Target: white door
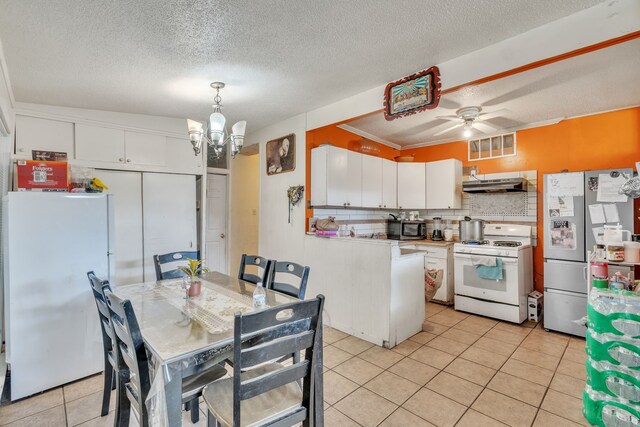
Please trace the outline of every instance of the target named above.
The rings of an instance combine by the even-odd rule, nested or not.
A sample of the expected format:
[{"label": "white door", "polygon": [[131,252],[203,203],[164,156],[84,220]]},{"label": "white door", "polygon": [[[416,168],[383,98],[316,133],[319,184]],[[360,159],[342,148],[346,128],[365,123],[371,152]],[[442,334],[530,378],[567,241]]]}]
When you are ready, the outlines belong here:
[{"label": "white door", "polygon": [[153,255],[181,251],[197,251],[196,183],[194,175],[165,174],[157,173],[143,173],[143,209],[144,275],[145,281],[156,281],[155,271],[153,261]]},{"label": "white door", "polygon": [[100,178],[109,188],[106,193],[113,194],[113,215],[114,231],[113,235],[115,242],[113,243],[115,263],[115,271],[111,280],[116,285],[123,285],[143,282],[143,244],[142,203],[142,174],[137,172],[102,170],[96,170],[95,176]]},{"label": "white door", "polygon": [[382,185],[382,158],[366,155],[362,155],[362,207],[382,208]]},{"label": "white door", "polygon": [[207,178],[207,196],[206,200],[207,206],[207,228],[206,232],[205,265],[211,270],[220,272],[228,274],[227,245],[228,238],[227,225],[227,175],[209,174]]}]

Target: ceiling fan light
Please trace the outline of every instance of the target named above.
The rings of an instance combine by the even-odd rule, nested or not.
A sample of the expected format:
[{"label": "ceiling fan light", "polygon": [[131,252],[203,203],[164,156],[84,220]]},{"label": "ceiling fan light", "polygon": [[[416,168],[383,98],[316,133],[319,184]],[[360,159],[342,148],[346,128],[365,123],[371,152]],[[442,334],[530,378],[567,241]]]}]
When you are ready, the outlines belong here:
[{"label": "ceiling fan light", "polygon": [[463,136],[466,138],[467,138],[471,137],[473,128],[472,124],[468,123],[467,122],[464,126]]}]

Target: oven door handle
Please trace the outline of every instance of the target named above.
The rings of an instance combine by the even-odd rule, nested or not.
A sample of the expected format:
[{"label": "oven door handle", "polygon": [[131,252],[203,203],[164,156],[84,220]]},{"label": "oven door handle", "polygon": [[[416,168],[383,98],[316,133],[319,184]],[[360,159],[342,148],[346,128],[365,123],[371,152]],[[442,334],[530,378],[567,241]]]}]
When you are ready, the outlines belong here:
[{"label": "oven door handle", "polygon": [[515,258],[508,258],[497,256],[474,255],[466,254],[462,254],[456,253],[455,258],[463,259],[468,260],[466,259],[471,260],[472,258],[476,259],[493,258],[498,258],[502,259],[503,264],[517,264],[519,259]]}]

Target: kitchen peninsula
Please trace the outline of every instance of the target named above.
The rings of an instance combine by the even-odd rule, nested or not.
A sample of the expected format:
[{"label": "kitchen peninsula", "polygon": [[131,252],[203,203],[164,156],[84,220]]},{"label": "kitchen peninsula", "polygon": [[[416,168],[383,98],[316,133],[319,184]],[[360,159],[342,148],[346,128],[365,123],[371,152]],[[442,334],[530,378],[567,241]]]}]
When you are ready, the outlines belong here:
[{"label": "kitchen peninsula", "polygon": [[324,324],[378,345],[391,348],[421,331],[425,316],[424,295],[424,251],[403,248],[401,242],[383,239],[326,237],[307,235],[305,239],[305,264],[311,267],[312,274],[309,279],[308,295],[324,294],[326,298]]}]

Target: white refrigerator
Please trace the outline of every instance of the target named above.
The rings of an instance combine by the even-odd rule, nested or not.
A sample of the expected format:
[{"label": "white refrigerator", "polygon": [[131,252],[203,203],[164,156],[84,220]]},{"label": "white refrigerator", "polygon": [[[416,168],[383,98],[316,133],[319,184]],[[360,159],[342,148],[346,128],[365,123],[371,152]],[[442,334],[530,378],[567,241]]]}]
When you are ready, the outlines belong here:
[{"label": "white refrigerator", "polygon": [[5,196],[3,205],[4,293],[7,362],[11,370],[11,401],[103,371],[102,337],[95,304],[86,274],[93,269],[100,278],[108,278],[111,270],[110,231],[110,196],[103,194],[90,194],[13,192]]}]

